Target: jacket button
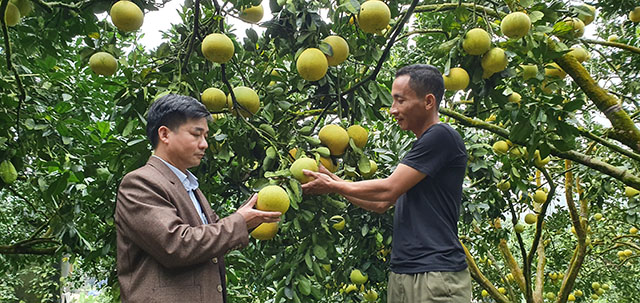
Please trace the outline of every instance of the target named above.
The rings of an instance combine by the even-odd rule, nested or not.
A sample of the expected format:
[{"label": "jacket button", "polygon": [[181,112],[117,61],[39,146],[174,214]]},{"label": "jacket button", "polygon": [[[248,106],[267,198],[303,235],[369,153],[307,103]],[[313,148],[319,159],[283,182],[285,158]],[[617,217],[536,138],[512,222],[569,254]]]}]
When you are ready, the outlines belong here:
[{"label": "jacket button", "polygon": [[213,263],[216,264],[218,263],[218,261],[217,257],[214,257],[212,260]]},{"label": "jacket button", "polygon": [[217,288],[218,292],[222,292],[223,290],[222,286],[220,285],[218,285]]}]

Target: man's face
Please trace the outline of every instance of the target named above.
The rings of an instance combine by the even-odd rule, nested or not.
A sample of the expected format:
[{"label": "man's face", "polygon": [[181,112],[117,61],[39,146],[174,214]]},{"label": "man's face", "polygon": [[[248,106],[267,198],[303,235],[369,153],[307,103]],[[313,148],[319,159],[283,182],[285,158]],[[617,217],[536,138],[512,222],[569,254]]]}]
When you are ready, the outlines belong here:
[{"label": "man's face", "polygon": [[167,128],[167,133],[163,141],[167,144],[167,152],[174,165],[181,169],[185,169],[198,166],[205,153],[208,146],[206,139],[209,131],[206,118],[197,118],[195,119],[190,119],[173,132]]},{"label": "man's face", "polygon": [[417,96],[415,91],[409,86],[410,79],[410,75],[403,75],[396,78],[393,83],[391,92],[393,99],[393,103],[390,112],[403,130],[409,130],[413,131],[418,129],[424,125],[424,121],[426,120],[427,108],[426,96],[421,98]]}]

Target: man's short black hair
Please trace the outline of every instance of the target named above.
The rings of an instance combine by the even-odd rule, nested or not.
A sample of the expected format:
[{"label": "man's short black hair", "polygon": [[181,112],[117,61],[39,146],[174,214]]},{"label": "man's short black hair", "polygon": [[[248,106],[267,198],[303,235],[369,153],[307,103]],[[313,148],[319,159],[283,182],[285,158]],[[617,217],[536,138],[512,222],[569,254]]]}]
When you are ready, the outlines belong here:
[{"label": "man's short black hair", "polygon": [[396,78],[405,75],[409,75],[410,79],[409,84],[410,88],[415,91],[416,95],[419,97],[423,97],[429,93],[434,94],[438,108],[444,94],[444,86],[443,77],[440,71],[432,65],[422,64],[415,64],[400,68],[395,74]]},{"label": "man's short black hair", "polygon": [[151,143],[153,150],[158,146],[158,130],[161,126],[165,126],[171,130],[175,131],[190,119],[207,118],[207,120],[211,120],[211,115],[205,106],[199,101],[192,97],[174,94],[169,94],[160,98],[153,103],[148,111],[146,132],[147,136]]}]

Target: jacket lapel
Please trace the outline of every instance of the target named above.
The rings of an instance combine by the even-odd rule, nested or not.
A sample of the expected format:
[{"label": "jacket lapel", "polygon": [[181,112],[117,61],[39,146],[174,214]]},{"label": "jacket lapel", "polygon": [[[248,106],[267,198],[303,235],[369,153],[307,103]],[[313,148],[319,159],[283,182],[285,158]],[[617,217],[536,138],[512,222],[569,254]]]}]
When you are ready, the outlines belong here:
[{"label": "jacket lapel", "polygon": [[[156,157],[151,156],[146,164],[156,168],[162,176],[172,184],[172,188],[168,189],[170,195],[174,197],[176,206],[179,212],[185,212],[181,217],[184,222],[193,226],[202,225],[202,221],[194,206],[192,201],[183,184],[172,170],[161,160]],[[211,219],[207,217],[207,221]]]}]

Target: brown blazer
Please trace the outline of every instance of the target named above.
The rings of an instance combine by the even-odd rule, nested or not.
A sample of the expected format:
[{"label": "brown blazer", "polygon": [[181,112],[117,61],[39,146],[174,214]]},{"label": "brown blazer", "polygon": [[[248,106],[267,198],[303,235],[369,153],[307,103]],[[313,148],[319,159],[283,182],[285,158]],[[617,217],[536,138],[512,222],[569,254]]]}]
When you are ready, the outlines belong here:
[{"label": "brown blazer", "polygon": [[159,159],[152,156],[144,166],[126,175],[119,186],[115,215],[117,238],[117,268],[122,302],[226,302],[226,288],[223,256],[231,250],[245,247],[249,241],[247,228],[243,217],[236,213],[221,219],[214,213],[201,191],[197,190],[196,195],[210,224],[204,225],[183,185],[175,174]]}]

